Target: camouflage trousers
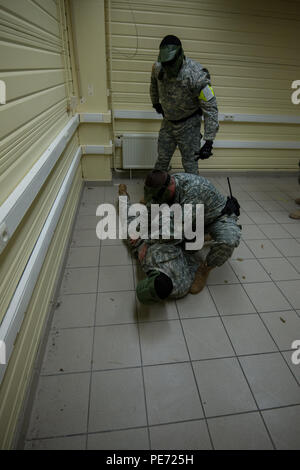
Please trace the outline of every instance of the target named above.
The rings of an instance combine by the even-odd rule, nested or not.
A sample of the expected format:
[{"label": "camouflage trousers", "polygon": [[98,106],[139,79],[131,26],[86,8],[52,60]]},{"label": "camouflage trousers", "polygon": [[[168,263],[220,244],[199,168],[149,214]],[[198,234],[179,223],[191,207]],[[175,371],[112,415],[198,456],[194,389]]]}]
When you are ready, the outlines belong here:
[{"label": "camouflage trousers", "polygon": [[237,217],[233,215],[231,216],[224,216],[209,225],[210,226],[205,227],[205,232],[208,232],[211,236],[213,240],[210,244],[211,247],[206,259],[208,266],[221,266],[231,257],[234,250],[239,244],[241,236],[241,227],[237,223]]},{"label": "camouflage trousers", "polygon": [[170,161],[175,151],[177,145],[178,145],[182,158],[182,164],[185,172],[189,173],[198,174],[198,162],[196,162],[194,153],[200,149],[201,139],[200,129],[201,121],[201,116],[197,114],[184,121],[176,124],[164,119],[163,120],[158,139],[158,158],[155,165],[155,169],[167,171],[168,170]]}]

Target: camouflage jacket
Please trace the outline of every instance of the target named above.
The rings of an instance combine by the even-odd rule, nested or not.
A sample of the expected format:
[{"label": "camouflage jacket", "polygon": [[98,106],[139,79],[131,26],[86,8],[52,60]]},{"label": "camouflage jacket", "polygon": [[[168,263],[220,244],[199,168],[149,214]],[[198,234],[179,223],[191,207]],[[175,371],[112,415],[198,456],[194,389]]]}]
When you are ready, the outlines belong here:
[{"label": "camouflage jacket", "polygon": [[179,173],[171,175],[175,178],[175,198],[173,203],[177,203],[182,206],[185,204],[204,204],[204,226],[207,226],[213,222],[220,214],[226,203],[226,197],[218,191],[208,179],[200,176],[186,173]]},{"label": "camouflage jacket", "polygon": [[141,263],[142,268],[145,273],[154,269],[164,273],[172,280],[173,288],[170,298],[179,298],[187,294],[194,279],[195,273],[199,265],[199,261],[191,254],[185,252],[180,245],[170,243],[168,244],[157,243],[149,245],[145,256]]},{"label": "camouflage jacket", "polygon": [[161,80],[158,77],[162,67],[159,62],[154,63],[151,76],[150,95],[152,104],[156,104],[160,102],[164,111],[166,120],[179,120],[189,116],[201,108],[204,116],[204,136],[205,140],[213,140],[219,128],[218,117],[218,110],[215,96],[210,97],[208,101],[201,91],[208,85],[211,86],[210,75],[207,69],[203,68],[201,64],[188,58],[184,58],[183,64],[177,77],[169,79],[165,72]]}]

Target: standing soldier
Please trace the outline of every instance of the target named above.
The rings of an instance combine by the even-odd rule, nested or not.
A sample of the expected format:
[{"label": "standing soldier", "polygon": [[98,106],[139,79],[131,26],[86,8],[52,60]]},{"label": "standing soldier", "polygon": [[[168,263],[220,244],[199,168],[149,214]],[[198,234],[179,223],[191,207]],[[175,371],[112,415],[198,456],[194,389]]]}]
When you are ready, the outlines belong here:
[{"label": "standing soldier", "polygon": [[[202,67],[200,63],[185,57],[180,40],[176,36],[168,35],[161,41],[158,61],[152,66],[150,93],[152,104],[156,111],[164,116],[158,139],[158,158],[154,169],[168,171],[169,163],[178,144],[182,157],[182,162],[185,172],[198,174],[198,165],[195,159],[195,152],[200,152],[199,158],[208,159],[212,154],[213,141],[219,128],[217,103],[210,80],[210,75],[207,69]],[[200,150],[201,140],[200,128],[202,113],[204,117],[204,138],[206,142]]]}]

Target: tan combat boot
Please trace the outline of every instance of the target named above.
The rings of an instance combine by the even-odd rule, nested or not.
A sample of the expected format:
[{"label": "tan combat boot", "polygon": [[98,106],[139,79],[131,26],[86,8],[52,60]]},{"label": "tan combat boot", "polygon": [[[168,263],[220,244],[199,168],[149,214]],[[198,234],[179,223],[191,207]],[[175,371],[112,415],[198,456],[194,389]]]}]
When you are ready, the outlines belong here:
[{"label": "tan combat boot", "polygon": [[205,233],[204,238],[204,242],[207,242],[212,240],[212,238],[210,234],[209,233]]},{"label": "tan combat boot", "polygon": [[146,202],[143,197],[139,202],[140,202],[140,204],[146,205]]},{"label": "tan combat boot", "polygon": [[297,210],[289,214],[289,217],[293,219],[300,219],[300,210]]},{"label": "tan combat boot", "polygon": [[197,270],[195,276],[193,283],[190,288],[190,293],[194,295],[202,291],[206,284],[209,273],[213,268],[214,267],[210,267],[205,264],[201,264]]},{"label": "tan combat boot", "polygon": [[298,199],[295,199],[295,203],[299,205],[300,205],[300,198],[296,198]]},{"label": "tan combat boot", "polygon": [[118,192],[121,197],[123,195],[129,197],[129,194],[127,192],[127,186],[124,184],[119,184],[119,187]]}]

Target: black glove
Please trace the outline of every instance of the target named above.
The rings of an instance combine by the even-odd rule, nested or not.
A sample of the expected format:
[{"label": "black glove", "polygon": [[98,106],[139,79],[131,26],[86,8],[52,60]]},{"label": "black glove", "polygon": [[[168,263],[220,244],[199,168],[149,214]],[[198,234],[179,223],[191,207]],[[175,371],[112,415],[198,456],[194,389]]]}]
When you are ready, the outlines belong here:
[{"label": "black glove", "polygon": [[200,159],[202,160],[207,159],[212,155],[213,155],[212,151],[213,145],[213,141],[207,140],[199,152],[195,152],[196,157],[195,160],[196,161]]},{"label": "black glove", "polygon": [[160,103],[156,103],[158,104],[154,104],[153,107],[156,111],[158,113],[163,115],[164,117],[164,112],[162,107]]}]

